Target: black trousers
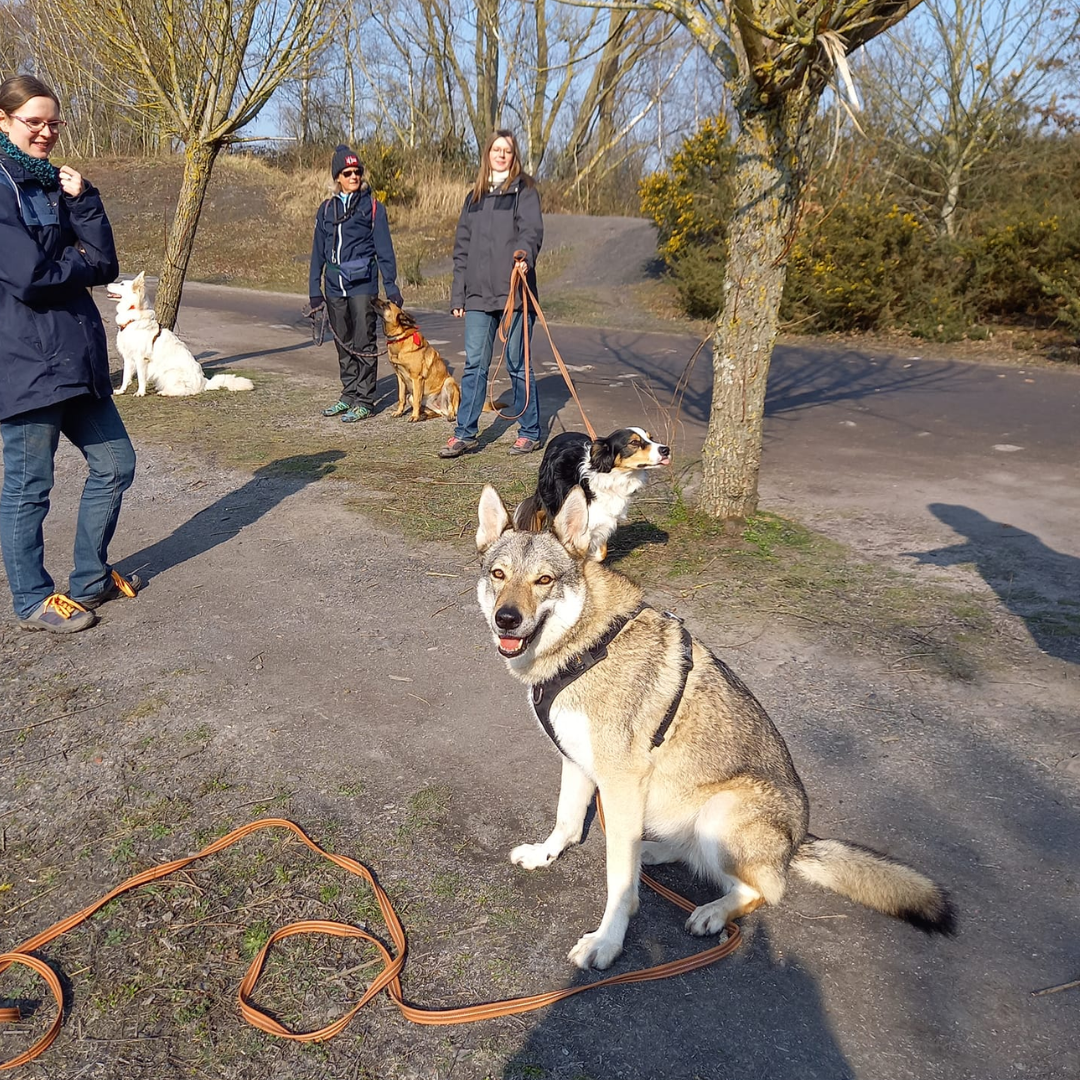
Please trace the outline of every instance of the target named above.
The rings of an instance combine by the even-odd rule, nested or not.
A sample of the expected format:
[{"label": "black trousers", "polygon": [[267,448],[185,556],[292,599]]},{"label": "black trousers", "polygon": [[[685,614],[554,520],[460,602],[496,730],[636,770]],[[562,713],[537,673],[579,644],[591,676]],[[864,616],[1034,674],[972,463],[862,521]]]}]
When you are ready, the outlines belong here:
[{"label": "black trousers", "polygon": [[362,405],[370,409],[374,408],[377,377],[377,314],[372,303],[374,297],[363,294],[345,297],[326,297],[329,319],[335,335],[342,386],[341,400],[351,406]]}]

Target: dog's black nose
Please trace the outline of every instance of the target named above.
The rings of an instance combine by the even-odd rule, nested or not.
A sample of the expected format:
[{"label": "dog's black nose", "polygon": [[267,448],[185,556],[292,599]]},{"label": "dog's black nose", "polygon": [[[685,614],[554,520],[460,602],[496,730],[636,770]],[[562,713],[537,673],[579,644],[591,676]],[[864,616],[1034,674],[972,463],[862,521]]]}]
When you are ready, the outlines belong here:
[{"label": "dog's black nose", "polygon": [[515,629],[521,624],[521,613],[515,608],[511,606],[503,606],[498,609],[495,614],[494,619],[497,628],[503,631],[510,631]]},{"label": "dog's black nose", "polygon": [[662,457],[671,457],[671,452],[670,447],[666,446],[659,447],[659,452]]}]

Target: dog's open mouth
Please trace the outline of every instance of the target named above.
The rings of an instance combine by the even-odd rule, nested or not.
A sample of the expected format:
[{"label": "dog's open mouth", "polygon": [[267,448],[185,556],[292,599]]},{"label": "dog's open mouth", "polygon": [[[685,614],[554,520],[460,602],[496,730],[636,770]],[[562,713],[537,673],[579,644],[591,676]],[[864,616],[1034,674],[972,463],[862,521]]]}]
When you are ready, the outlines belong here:
[{"label": "dog's open mouth", "polygon": [[510,637],[500,636],[498,647],[500,654],[507,658],[512,658],[522,654],[528,647],[532,639],[532,636],[525,638]]}]

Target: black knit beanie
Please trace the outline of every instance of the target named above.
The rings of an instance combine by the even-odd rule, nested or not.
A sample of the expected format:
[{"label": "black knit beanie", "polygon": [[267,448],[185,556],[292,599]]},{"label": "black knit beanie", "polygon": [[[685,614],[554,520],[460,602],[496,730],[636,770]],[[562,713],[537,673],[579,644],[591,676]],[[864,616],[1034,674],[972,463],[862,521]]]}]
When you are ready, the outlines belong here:
[{"label": "black knit beanie", "polygon": [[336,180],[341,172],[348,167],[354,167],[363,171],[363,167],[357,155],[345,144],[339,144],[334,151],[331,164],[331,173],[332,179]]}]

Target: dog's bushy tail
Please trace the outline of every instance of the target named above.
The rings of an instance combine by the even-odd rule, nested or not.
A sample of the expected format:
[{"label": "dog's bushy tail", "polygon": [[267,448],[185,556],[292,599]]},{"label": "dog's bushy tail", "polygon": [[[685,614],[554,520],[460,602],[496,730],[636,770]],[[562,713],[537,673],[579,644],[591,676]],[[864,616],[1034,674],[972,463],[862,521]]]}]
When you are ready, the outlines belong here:
[{"label": "dog's bushy tail", "polygon": [[516,507],[513,516],[514,528],[519,531],[536,532],[542,532],[548,518],[546,512],[541,502],[539,492],[536,491]]},{"label": "dog's bushy tail", "polygon": [[791,864],[792,869],[805,879],[872,909],[905,921],[925,932],[951,935],[956,932],[956,916],[954,907],[946,891],[932,880],[914,869],[881,853],[846,841],[808,836],[798,849]]},{"label": "dog's bushy tail", "polygon": [[209,391],[223,389],[231,391],[248,391],[254,389],[254,383],[248,378],[229,373],[219,373],[208,379],[205,389]]}]

